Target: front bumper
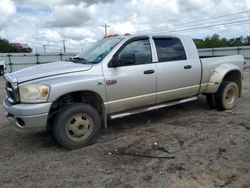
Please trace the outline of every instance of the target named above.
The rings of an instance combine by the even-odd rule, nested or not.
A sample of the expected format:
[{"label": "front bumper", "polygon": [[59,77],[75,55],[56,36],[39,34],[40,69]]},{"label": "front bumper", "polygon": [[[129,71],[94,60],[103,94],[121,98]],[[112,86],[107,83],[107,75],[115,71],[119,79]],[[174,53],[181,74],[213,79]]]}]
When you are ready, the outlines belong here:
[{"label": "front bumper", "polygon": [[21,132],[27,132],[25,133],[32,132],[38,132],[45,131],[47,127],[48,113],[50,109],[51,103],[31,104],[16,104],[14,105],[9,102],[6,98],[3,102],[4,109],[6,110],[6,116],[15,129]]}]

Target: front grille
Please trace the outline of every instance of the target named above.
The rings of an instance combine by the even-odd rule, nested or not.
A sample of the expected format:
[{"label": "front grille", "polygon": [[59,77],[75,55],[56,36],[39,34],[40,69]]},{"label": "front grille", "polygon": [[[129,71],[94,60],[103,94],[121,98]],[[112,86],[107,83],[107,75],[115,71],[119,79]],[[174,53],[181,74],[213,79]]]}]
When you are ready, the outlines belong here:
[{"label": "front grille", "polygon": [[9,102],[13,104],[18,102],[19,101],[19,97],[17,83],[13,76],[8,73],[3,77],[5,77],[6,83],[6,88],[7,98]]},{"label": "front grille", "polygon": [[8,101],[12,103],[15,103],[15,94],[14,89],[11,84],[11,83],[7,81],[6,83],[6,87],[7,97]]}]

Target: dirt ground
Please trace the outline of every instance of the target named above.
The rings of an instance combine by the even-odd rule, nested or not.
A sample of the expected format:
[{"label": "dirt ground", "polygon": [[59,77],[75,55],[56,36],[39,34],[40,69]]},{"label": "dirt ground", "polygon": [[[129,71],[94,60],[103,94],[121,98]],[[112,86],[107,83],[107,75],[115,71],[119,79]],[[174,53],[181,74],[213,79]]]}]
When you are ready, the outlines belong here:
[{"label": "dirt ground", "polygon": [[[8,123],[1,105],[0,112],[0,187],[98,187],[117,188],[122,187],[126,188],[141,187],[165,187],[176,188],[183,187],[190,188],[211,187],[250,188],[250,70],[245,75],[243,95],[239,100],[236,108],[231,111],[222,111],[212,110],[207,107],[204,97],[200,97],[199,100],[181,105],[111,121],[109,123],[109,128],[102,131],[96,143],[88,147],[72,151],[65,150],[56,143],[51,134],[44,133],[36,134],[22,134],[15,131]],[[2,77],[0,83],[0,96],[1,102],[5,94]],[[158,158],[148,158],[139,155],[154,156]],[[140,156],[128,155],[124,153],[137,154]],[[160,157],[173,157],[171,158],[159,158]]]}]

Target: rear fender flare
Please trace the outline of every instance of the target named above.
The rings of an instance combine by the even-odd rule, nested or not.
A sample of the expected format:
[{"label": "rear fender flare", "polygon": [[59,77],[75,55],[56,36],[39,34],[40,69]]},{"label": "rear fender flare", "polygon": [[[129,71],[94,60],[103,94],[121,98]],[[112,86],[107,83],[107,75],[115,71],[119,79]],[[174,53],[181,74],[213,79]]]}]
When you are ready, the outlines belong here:
[{"label": "rear fender flare", "polygon": [[207,88],[204,93],[216,93],[218,90],[221,84],[224,79],[224,78],[229,72],[234,71],[239,71],[241,74],[241,72],[240,68],[233,64],[222,64],[215,68],[215,69],[212,74],[209,81]]}]

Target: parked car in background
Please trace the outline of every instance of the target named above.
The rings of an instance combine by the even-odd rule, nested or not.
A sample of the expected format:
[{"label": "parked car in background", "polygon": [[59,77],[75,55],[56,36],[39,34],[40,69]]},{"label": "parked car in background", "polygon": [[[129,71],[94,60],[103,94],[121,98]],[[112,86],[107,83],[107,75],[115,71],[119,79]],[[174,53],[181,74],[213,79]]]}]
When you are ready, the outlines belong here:
[{"label": "parked car in background", "polygon": [[33,132],[44,131],[51,128],[56,139],[64,148],[73,149],[85,146],[94,142],[102,126],[107,128],[107,119],[119,118],[134,114],[192,101],[202,94],[207,96],[209,106],[223,110],[234,109],[237,99],[241,95],[242,85],[242,78],[244,67],[244,59],[241,55],[200,59],[195,44],[189,36],[174,35],[142,35],[120,36],[105,38],[98,41],[85,51],[67,61],[58,62],[36,66],[11,73],[5,74],[7,96],[4,101],[4,107],[7,112],[7,117],[17,130],[24,132]]},{"label": "parked car in background", "polygon": [[4,61],[0,61],[0,76],[5,74],[4,73],[4,72],[6,69],[7,68]]}]

